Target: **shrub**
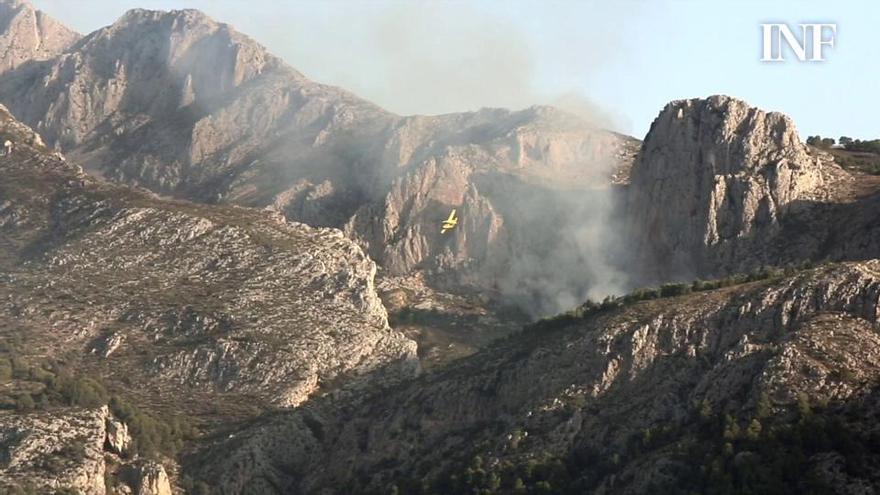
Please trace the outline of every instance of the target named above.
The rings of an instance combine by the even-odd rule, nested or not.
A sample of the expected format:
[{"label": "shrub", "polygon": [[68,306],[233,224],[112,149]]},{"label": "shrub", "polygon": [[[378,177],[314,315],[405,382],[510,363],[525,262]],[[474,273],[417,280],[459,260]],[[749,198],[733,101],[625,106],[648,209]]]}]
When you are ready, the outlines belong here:
[{"label": "shrub", "polygon": [[669,283],[661,286],[660,291],[660,297],[671,297],[683,295],[690,293],[691,289],[690,285],[682,283]]},{"label": "shrub", "polygon": [[89,378],[62,378],[60,381],[60,393],[64,397],[68,404],[89,408],[98,407],[107,403],[108,398],[108,394],[106,390],[101,384],[94,380]]},{"label": "shrub", "polygon": [[13,376],[13,369],[12,362],[6,358],[2,358],[0,361],[0,382],[7,382],[11,380]]},{"label": "shrub", "polygon": [[114,396],[110,401],[110,408],[114,415],[128,425],[133,441],[133,452],[146,456],[154,456],[159,453],[173,455],[182,448],[183,440],[193,435],[193,428],[189,423],[179,417],[165,420],[155,417],[139,409],[121,398]]},{"label": "shrub", "polygon": [[17,397],[16,402],[16,409],[23,412],[32,411],[35,407],[35,403],[32,397],[29,393],[22,393]]}]

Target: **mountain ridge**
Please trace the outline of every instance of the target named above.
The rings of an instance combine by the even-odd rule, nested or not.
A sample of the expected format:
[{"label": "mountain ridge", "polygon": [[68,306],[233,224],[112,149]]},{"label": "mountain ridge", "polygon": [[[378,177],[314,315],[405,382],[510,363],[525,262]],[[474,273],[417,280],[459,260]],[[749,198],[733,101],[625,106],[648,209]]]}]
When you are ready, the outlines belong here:
[{"label": "mountain ridge", "polygon": [[[276,209],[290,219],[314,225],[340,228],[359,242],[390,275],[402,277],[423,269],[437,288],[475,287],[482,290],[498,285],[512,292],[523,286],[540,291],[553,281],[530,282],[528,277],[498,281],[523,259],[547,259],[530,236],[534,220],[519,223],[520,211],[507,197],[535,193],[561,211],[580,193],[586,196],[605,184],[635,154],[633,141],[592,127],[561,110],[537,106],[517,111],[490,109],[437,116],[397,116],[340,89],[310,81],[248,38],[196,11],[163,12],[138,10],[123,15],[116,23],[89,34],[63,55],[0,77],[0,97],[18,117],[39,131],[49,145],[111,180],[145,187],[158,193],[208,203],[218,202]],[[435,234],[439,220],[458,207],[463,225],[446,243]],[[555,205],[554,189],[572,190],[571,198]],[[539,305],[542,311],[560,309],[549,293]],[[562,289],[579,297],[587,290],[580,281]],[[555,227],[564,244],[575,244],[564,224]],[[508,182],[513,190],[496,190]],[[474,175],[485,177],[480,186]]]},{"label": "mountain ridge", "polygon": [[[662,109],[643,142],[602,130],[556,108],[490,109],[436,116],[396,116],[341,89],[314,83],[247,37],[195,10],[165,12],[138,9],[46,57],[31,49],[0,78],[0,99],[21,112],[33,130],[0,106],[0,137],[14,146],[0,161],[0,445],[14,462],[0,467],[0,485],[36,480],[40,489],[78,489],[90,495],[197,493],[510,493],[801,492],[868,493],[880,484],[877,417],[880,376],[880,182],[839,166],[830,154],[801,143],[791,119],[724,95],[672,101]],[[515,330],[514,310],[487,301],[527,308],[532,316],[570,311]],[[454,207],[460,223],[444,235],[438,227]],[[52,429],[71,430],[54,446]],[[21,31],[6,29],[0,43]]]}]

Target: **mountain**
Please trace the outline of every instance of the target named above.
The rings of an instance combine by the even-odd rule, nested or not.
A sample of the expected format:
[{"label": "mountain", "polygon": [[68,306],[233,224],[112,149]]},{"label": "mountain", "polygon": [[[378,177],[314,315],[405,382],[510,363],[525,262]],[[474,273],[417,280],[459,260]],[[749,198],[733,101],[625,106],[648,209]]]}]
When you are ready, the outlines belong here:
[{"label": "mountain", "polygon": [[[7,455],[4,468],[0,473],[0,482],[6,491],[9,486],[15,487],[11,493],[62,493],[66,490],[86,494],[127,493],[136,493],[142,495],[172,495],[172,485],[165,468],[158,462],[144,459],[132,460],[126,458],[131,439],[124,424],[114,417],[107,406],[94,409],[28,413],[0,416],[0,434]],[[108,486],[108,479],[116,484],[117,475],[126,481],[113,485]]]},{"label": "mountain", "polygon": [[730,96],[715,96],[704,99],[678,100],[667,105],[655,119],[632,168],[627,215],[635,252],[645,279],[651,283],[673,279],[710,278],[755,270],[763,266],[780,266],[810,260],[835,259],[868,259],[880,256],[880,245],[876,236],[878,188],[874,179],[861,173],[844,171],[827,152],[802,144],[791,118],[779,113],[762,111]]},{"label": "mountain", "polygon": [[570,493],[781,492],[863,493],[878,484],[877,421],[880,339],[876,330],[880,313],[880,264],[876,261],[833,264],[716,290],[638,302],[626,302],[580,317],[566,318],[533,327],[439,372],[350,402],[318,399],[299,409],[262,422],[206,447],[191,463],[197,475],[214,483],[218,493]]},{"label": "mountain", "polygon": [[[80,38],[21,2],[3,2],[0,41],[7,46],[0,75],[0,116],[0,143],[11,141],[0,162],[0,492],[114,494],[459,493],[872,493],[880,487],[877,412],[880,401],[880,181],[801,141],[791,119],[725,95],[675,101],[663,108],[643,142],[596,128],[557,108],[495,109],[435,116],[397,116],[340,89],[312,82],[249,38],[195,10],[131,10],[113,24]],[[459,224],[445,234],[439,225],[455,209]],[[523,308],[534,322],[514,331]]]},{"label": "mountain", "polygon": [[[553,108],[536,107],[516,112],[494,109],[430,117],[398,117],[340,89],[312,82],[244,35],[193,10],[165,12],[131,10],[112,25],[89,34],[54,59],[33,63],[0,78],[0,98],[18,118],[30,125],[53,147],[99,174],[116,181],[146,187],[159,193],[202,202],[219,202],[276,209],[290,219],[314,225],[343,228],[392,276],[428,273],[438,287],[521,288],[540,293],[543,311],[560,309],[534,272],[511,279],[522,259],[545,260],[553,257],[541,247],[549,234],[564,244],[576,244],[565,221],[555,219],[557,211],[586,210],[600,217],[605,211],[579,200],[589,197],[606,198],[610,177],[635,154],[635,140],[589,127],[579,119]],[[441,238],[439,224],[456,207],[462,222],[450,235]],[[588,291],[588,277],[581,277],[574,286],[561,288],[579,298]],[[522,211],[532,196],[547,213]]]},{"label": "mountain", "polygon": [[[623,201],[635,244],[632,254],[643,264],[633,266],[633,278],[667,284],[659,289],[642,289],[539,322],[435,372],[341,403],[331,397],[313,399],[298,409],[258,423],[205,447],[185,462],[191,477],[211,481],[219,493],[576,493],[771,492],[867,493],[879,484],[880,451],[876,449],[880,343],[876,330],[880,313],[876,202],[880,183],[856,171],[841,169],[828,154],[801,144],[788,117],[766,112],[726,96],[670,102],[654,123],[633,166]],[[711,278],[715,273],[725,278],[684,284],[666,283],[685,276]]]},{"label": "mountain", "polygon": [[[413,358],[415,345],[388,327],[386,314],[372,284],[376,265],[338,231],[293,224],[267,213],[233,207],[210,208],[182,202],[163,202],[143,193],[94,181],[60,159],[31,149],[18,137],[19,149],[0,164],[5,180],[1,188],[4,255],[4,275],[14,285],[7,285],[8,316],[34,329],[31,338],[62,339],[73,345],[96,345],[105,356],[111,354],[154,377],[204,390],[234,390],[262,395],[280,404],[295,404],[338,376]],[[130,352],[150,342],[156,347],[149,357]],[[47,334],[39,328],[55,328]]]},{"label": "mountain", "polygon": [[33,61],[47,60],[60,54],[80,38],[79,34],[67,28],[41,11],[34,9],[29,3],[19,0],[1,0],[0,5],[0,52],[0,73],[5,73]]},{"label": "mountain", "polygon": [[[374,288],[375,265],[358,246],[337,231],[291,223],[274,213],[231,206],[209,206],[159,199],[150,193],[96,180],[43,145],[41,138],[0,107],[0,140],[14,142],[13,153],[0,157],[0,300],[1,375],[5,386],[0,403],[25,412],[41,403],[40,425],[79,412],[68,407],[107,401],[109,392],[153,412],[198,417],[207,431],[242,414],[241,410],[297,405],[313,395],[363,386],[363,375],[393,381],[417,374],[416,344],[388,326],[386,311]],[[44,449],[15,433],[24,427],[8,411],[0,413],[0,434],[7,449]],[[40,472],[39,457],[25,456],[0,471],[10,476],[15,472]]]}]

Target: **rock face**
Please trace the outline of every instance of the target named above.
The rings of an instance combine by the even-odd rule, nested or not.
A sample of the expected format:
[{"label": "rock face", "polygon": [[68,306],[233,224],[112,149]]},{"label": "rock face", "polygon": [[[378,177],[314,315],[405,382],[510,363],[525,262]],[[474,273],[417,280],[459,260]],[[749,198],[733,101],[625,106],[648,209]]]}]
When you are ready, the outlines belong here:
[{"label": "rock face", "polygon": [[[273,208],[290,219],[316,226],[342,228],[392,275],[407,275],[425,269],[445,284],[524,289],[546,298],[544,311],[559,309],[554,292],[566,292],[573,301],[584,296],[590,285],[590,274],[570,278],[565,287],[544,288],[560,277],[518,273],[510,268],[560,257],[541,248],[553,242],[546,235],[561,237],[558,244],[577,245],[572,233],[583,225],[570,225],[555,213],[577,210],[572,219],[589,213],[596,222],[606,221],[607,208],[596,208],[619,164],[631,157],[634,140],[591,128],[577,118],[551,108],[537,107],[521,111],[491,110],[432,117],[399,117],[339,89],[314,83],[229,26],[192,10],[165,12],[133,10],[111,25],[88,35],[66,53],[0,77],[0,98],[18,118],[34,127],[50,145],[105,177],[191,200]],[[461,223],[450,235],[440,236],[440,223],[456,207]],[[540,208],[548,214],[528,214],[531,197]]]},{"label": "rock face", "polygon": [[133,491],[134,495],[172,495],[171,484],[163,466],[151,461],[140,464],[137,468],[136,479]]},{"label": "rock face", "polygon": [[[236,438],[208,449],[199,463],[203,478],[217,482],[219,493],[367,493],[428,487],[424,493],[464,493],[493,486],[501,493],[513,492],[515,477],[537,491],[548,481],[554,490],[582,493],[667,493],[699,489],[690,484],[711,472],[701,467],[719,454],[720,469],[734,474],[745,461],[768,465],[786,454],[782,447],[762,451],[756,442],[773,440],[760,434],[761,426],[781,432],[792,425],[796,403],[811,403],[826,425],[847,418],[836,435],[867,446],[876,428],[876,387],[880,378],[880,337],[875,330],[880,316],[880,261],[832,265],[771,281],[680,297],[632,304],[556,330],[536,328],[457,363],[455,367],[391,391],[382,391],[357,403],[322,402],[235,434]],[[801,453],[809,458],[785,469],[797,474],[789,489],[805,492],[812,475],[838,477],[853,486],[878,486],[872,469],[840,472],[840,455],[851,465],[871,466],[880,461],[876,450],[862,459],[853,444],[829,442]],[[826,435],[819,423],[809,423],[804,435]],[[723,486],[723,479],[706,480],[713,486]]]},{"label": "rock face", "polygon": [[128,426],[122,422],[112,417],[108,417],[106,421],[106,430],[107,446],[114,452],[119,455],[125,455],[129,450],[132,440],[128,430]]},{"label": "rock face", "polygon": [[[33,126],[51,146],[64,150],[71,158],[87,164],[111,178],[194,199],[212,201],[227,195],[242,203],[266,205],[297,182],[307,193],[316,187],[314,205],[335,198],[338,210],[349,185],[347,176],[356,176],[356,147],[343,157],[344,147],[363,142],[390,121],[391,115],[339,89],[313,83],[245,36],[195,10],[165,12],[131,10],[114,23],[83,38],[74,49],[50,61],[34,64],[2,79],[3,100],[20,120]],[[323,180],[333,177],[332,184],[321,186]]]},{"label": "rock face", "polygon": [[105,427],[108,412],[106,407],[102,409],[64,413],[34,413],[26,415],[3,414],[0,418],[0,444],[4,453],[3,463],[0,467],[0,487],[5,489],[31,487],[38,493],[53,493],[57,490],[70,489],[85,495],[102,495],[106,493],[104,481],[105,462],[104,457]]},{"label": "rock face", "polygon": [[0,137],[20,143],[12,155],[0,159],[2,219],[0,234],[0,292],[5,303],[0,310],[0,321],[24,328],[39,345],[56,345],[55,351],[72,350],[76,356],[94,356],[111,378],[124,368],[130,381],[143,380],[161,396],[182,386],[196,393],[226,392],[256,396],[280,405],[296,405],[329,383],[342,383],[358,375],[382,369],[390,378],[410,375],[416,371],[415,343],[388,327],[386,312],[374,289],[375,265],[356,244],[334,229],[314,229],[262,211],[233,207],[210,207],[181,202],[162,201],[144,193],[94,180],[37,144],[27,145],[29,133],[0,107]]},{"label": "rock face", "polygon": [[[137,495],[172,495],[171,483],[163,465],[155,461],[121,456],[132,439],[128,435],[127,426],[112,415],[107,406],[89,410],[70,408],[24,414],[5,414],[0,417],[0,447],[6,455],[0,469],[0,490],[31,490],[26,493],[53,493],[67,490],[84,495],[113,495],[126,493]],[[122,480],[117,479],[112,471],[126,473]]]},{"label": "rock face", "polygon": [[[358,209],[345,228],[390,275],[405,275],[419,270],[428,274],[434,282],[451,286],[463,285],[499,291],[510,299],[528,299],[536,313],[553,312],[563,306],[551,294],[555,292],[570,294],[572,302],[585,298],[587,289],[597,278],[590,271],[589,260],[576,259],[580,254],[601,257],[600,246],[577,246],[579,232],[592,223],[609,219],[612,192],[608,186],[609,176],[617,163],[625,160],[627,141],[617,135],[592,129],[578,119],[551,107],[535,107],[518,112],[492,110],[436,117],[409,117],[397,124],[386,141],[380,175],[392,178],[387,190],[377,187],[377,199]],[[451,231],[442,235],[440,224],[455,208],[460,223]],[[554,269],[565,265],[568,275]],[[530,266],[534,271],[519,271]]]},{"label": "rock face", "polygon": [[654,272],[648,279],[688,278],[715,275],[774,261],[766,254],[769,242],[780,230],[783,217],[800,203],[822,199],[842,173],[837,167],[802,144],[792,121],[782,114],[762,111],[736,99],[724,96],[676,101],[667,105],[653,123],[632,170],[628,214],[636,241],[636,249],[644,265]]},{"label": "rock face", "polygon": [[0,74],[15,69],[28,62],[45,60],[57,56],[79,39],[80,35],[70,30],[41,11],[34,9],[27,1],[17,0],[1,0],[0,5],[0,52]]}]

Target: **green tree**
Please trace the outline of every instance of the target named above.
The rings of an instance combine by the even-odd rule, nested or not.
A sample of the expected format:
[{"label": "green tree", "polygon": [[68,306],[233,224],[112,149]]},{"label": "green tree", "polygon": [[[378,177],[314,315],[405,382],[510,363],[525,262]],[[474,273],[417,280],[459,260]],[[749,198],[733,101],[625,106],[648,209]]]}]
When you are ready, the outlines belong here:
[{"label": "green tree", "polygon": [[699,415],[702,421],[708,421],[712,419],[714,413],[712,407],[711,402],[707,399],[704,398],[699,405]]},{"label": "green tree", "polygon": [[691,287],[689,284],[679,283],[670,283],[662,285],[660,289],[660,293],[661,297],[670,297],[682,295],[689,293],[691,291]]},{"label": "green tree", "polygon": [[0,360],[0,382],[7,382],[11,380],[13,376],[13,369],[12,362],[8,359],[4,358]]},{"label": "green tree", "polygon": [[17,397],[16,402],[16,409],[23,412],[32,411],[35,407],[35,403],[32,397],[29,393],[22,393]]},{"label": "green tree", "polygon": [[769,396],[766,391],[762,391],[760,394],[756,403],[756,414],[758,418],[762,419],[770,416],[772,412],[772,404],[770,400]]},{"label": "green tree", "polygon": [[808,420],[812,415],[812,409],[809,396],[802,392],[797,394],[797,407],[799,415],[802,421]]},{"label": "green tree", "polygon": [[740,428],[738,423],[735,418],[727,414],[724,421],[725,423],[723,437],[727,440],[731,441],[735,440],[739,437],[740,433]]},{"label": "green tree", "polygon": [[762,425],[758,419],[753,419],[750,423],[746,431],[746,435],[750,441],[757,441],[760,437],[762,429]]},{"label": "green tree", "polygon": [[553,493],[553,489],[551,485],[548,481],[539,481],[535,483],[533,493],[540,494],[549,494]]}]

